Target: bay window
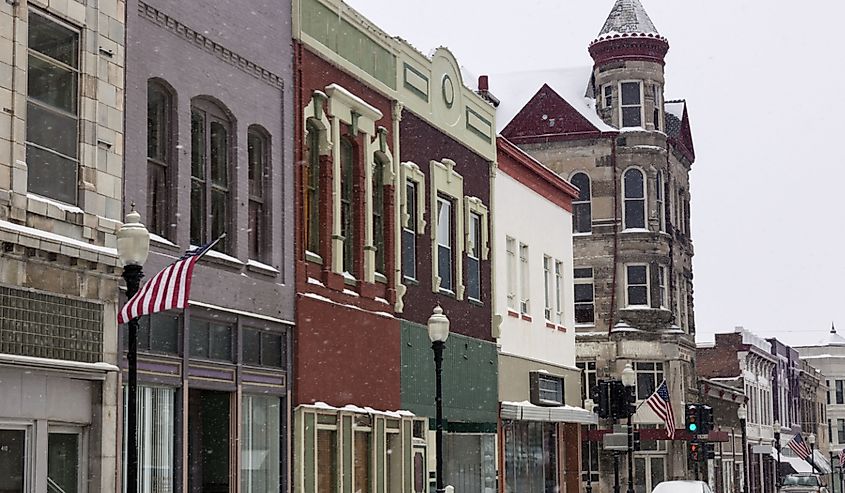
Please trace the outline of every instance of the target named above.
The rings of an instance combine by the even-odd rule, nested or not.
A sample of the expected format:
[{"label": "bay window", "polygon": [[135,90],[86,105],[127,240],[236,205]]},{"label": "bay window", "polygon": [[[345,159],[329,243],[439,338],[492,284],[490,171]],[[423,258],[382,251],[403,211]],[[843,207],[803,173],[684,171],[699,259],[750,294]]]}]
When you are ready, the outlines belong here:
[{"label": "bay window", "polygon": [[664,309],[669,307],[668,295],[667,282],[667,267],[662,265],[658,267],[657,273],[658,275],[658,293],[660,305],[660,308],[664,308]]},{"label": "bay window", "polygon": [[626,265],[626,306],[631,307],[650,307],[650,300],[648,272],[649,272],[648,266],[643,264],[637,264],[633,265]]},{"label": "bay window", "polygon": [[636,395],[638,400],[644,400],[651,396],[664,379],[663,367],[663,363],[659,362],[634,362],[634,369],[636,373]]},{"label": "bay window", "polygon": [[623,215],[624,229],[646,229],[646,201],[643,172],[637,168],[628,168],[623,175],[623,188],[624,204]]},{"label": "bay window", "polygon": [[621,128],[638,127],[642,127],[643,120],[642,111],[643,113],[642,96],[642,84],[638,81],[620,82],[621,102],[620,108],[621,120]]},{"label": "bay window", "polygon": [[40,195],[66,203],[76,205],[78,200],[79,134],[79,30],[30,8],[28,20],[28,37],[26,141],[26,151],[28,191]]},{"label": "bay window", "polygon": [[658,171],[655,183],[656,198],[658,219],[659,231],[664,232],[666,231],[666,217],[665,194],[665,183],[663,171]]}]

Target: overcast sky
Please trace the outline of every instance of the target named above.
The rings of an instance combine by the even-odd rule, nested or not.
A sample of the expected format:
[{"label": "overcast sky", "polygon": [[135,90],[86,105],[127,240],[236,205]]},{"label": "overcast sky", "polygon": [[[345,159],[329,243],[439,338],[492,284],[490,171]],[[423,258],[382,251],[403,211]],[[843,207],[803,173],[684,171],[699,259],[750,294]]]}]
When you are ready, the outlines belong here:
[{"label": "overcast sky", "polygon": [[[641,0],[658,30],[671,43],[666,68],[666,98],[685,98],[688,103],[697,157],[691,177],[695,304],[699,340],[712,340],[712,335],[741,325],[765,337],[776,337],[793,345],[812,343],[823,337],[835,320],[845,334],[843,239],[845,235],[845,200],[842,193],[845,171],[842,118],[845,113],[842,84],[843,75],[841,22],[845,15],[845,3],[840,0]],[[459,62],[475,74],[491,74],[592,64],[586,47],[599,31],[615,0],[346,0],[388,33],[404,38],[426,54],[441,44],[453,50]]]}]

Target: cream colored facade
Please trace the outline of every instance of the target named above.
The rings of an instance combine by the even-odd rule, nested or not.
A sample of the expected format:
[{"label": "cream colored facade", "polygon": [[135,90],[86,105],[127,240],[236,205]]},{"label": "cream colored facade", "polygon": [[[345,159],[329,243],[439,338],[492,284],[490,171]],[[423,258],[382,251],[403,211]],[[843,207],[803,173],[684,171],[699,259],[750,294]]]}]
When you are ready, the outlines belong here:
[{"label": "cream colored facade", "polygon": [[[120,269],[114,245],[122,213],[124,37],[125,1],[30,0],[0,3],[0,310],[4,314],[0,321],[0,429],[7,447],[21,437],[26,466],[20,478],[14,470],[7,481],[22,482],[24,492],[44,492],[60,473],[48,467],[47,453],[69,453],[76,445],[78,457],[73,475],[62,479],[84,492],[115,492],[118,461],[118,350],[116,312]],[[61,145],[65,158],[41,161],[35,156],[56,155],[54,147]],[[44,166],[44,162],[72,162],[60,170]],[[44,197],[55,185],[63,190],[61,197]],[[56,117],[72,124],[53,127]],[[52,44],[43,41],[60,32]],[[64,171],[76,178],[62,180]]]}]

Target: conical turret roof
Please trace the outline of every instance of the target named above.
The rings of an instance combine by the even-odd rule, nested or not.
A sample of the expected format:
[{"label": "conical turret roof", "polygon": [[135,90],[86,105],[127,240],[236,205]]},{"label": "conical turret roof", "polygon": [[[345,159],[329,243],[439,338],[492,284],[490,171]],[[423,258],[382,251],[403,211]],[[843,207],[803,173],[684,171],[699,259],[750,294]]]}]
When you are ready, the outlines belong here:
[{"label": "conical turret roof", "polygon": [[845,346],[845,337],[841,336],[837,332],[834,325],[832,324],[830,332],[818,345],[821,346]]},{"label": "conical turret roof", "polygon": [[659,33],[639,0],[616,0],[616,1],[606,21],[597,38],[599,39],[617,34],[649,34],[658,35]]}]

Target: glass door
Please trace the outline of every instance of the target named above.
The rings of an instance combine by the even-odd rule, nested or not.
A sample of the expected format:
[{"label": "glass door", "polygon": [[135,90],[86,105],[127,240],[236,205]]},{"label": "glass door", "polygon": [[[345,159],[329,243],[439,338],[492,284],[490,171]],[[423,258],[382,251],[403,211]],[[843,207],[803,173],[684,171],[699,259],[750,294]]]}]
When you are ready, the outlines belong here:
[{"label": "glass door", "polygon": [[80,489],[81,434],[77,431],[55,431],[51,430],[48,435],[47,493],[78,493]]}]

